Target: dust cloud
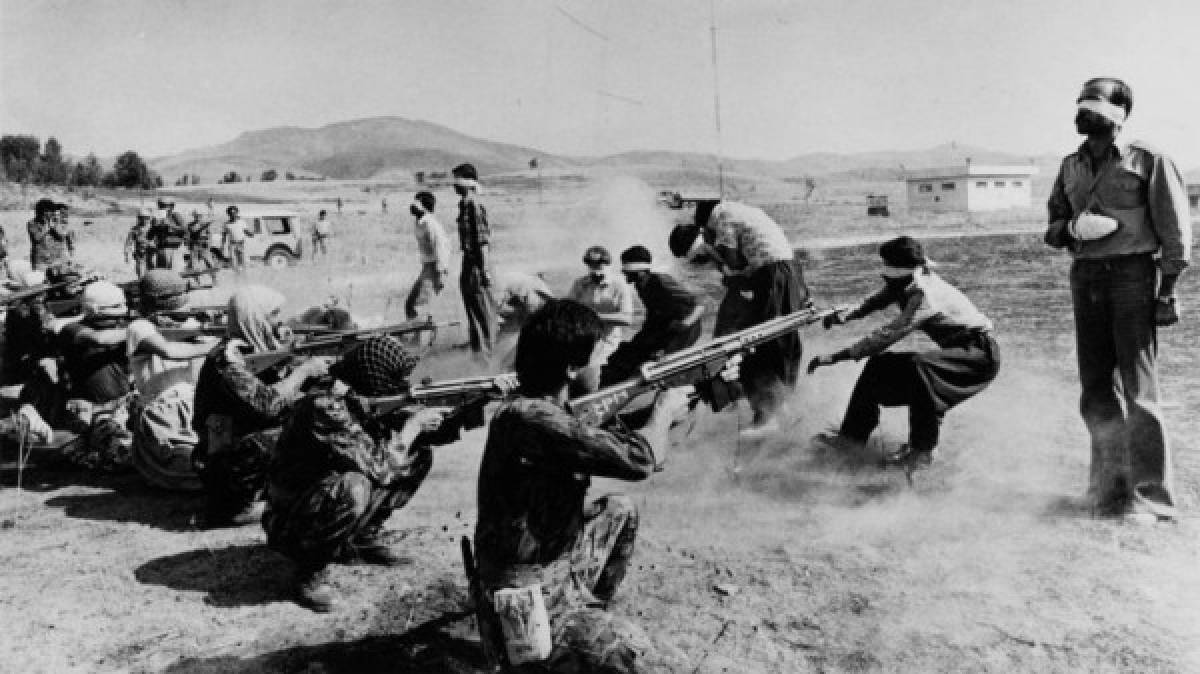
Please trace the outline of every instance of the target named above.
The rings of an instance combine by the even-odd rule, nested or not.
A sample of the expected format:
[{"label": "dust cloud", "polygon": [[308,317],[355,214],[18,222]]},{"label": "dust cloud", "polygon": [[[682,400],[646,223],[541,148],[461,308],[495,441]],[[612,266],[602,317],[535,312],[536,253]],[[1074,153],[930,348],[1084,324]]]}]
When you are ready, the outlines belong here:
[{"label": "dust cloud", "polygon": [[[815,433],[836,429],[861,365],[841,364],[804,375],[785,409],[786,421],[779,435],[760,442],[739,441],[737,431],[750,417],[746,408],[705,415],[687,437],[677,438],[668,477],[658,477],[687,494],[667,506],[714,512],[728,522],[706,522],[705,533],[714,545],[767,546],[780,543],[779,532],[802,525],[805,548],[834,551],[849,548],[921,579],[1007,598],[1022,585],[1032,559],[1046,558],[1060,537],[1060,520],[1090,516],[1082,501],[1087,472],[1087,436],[1075,413],[1076,392],[1045,375],[1006,367],[990,388],[947,414],[937,458],[932,469],[917,472],[911,487],[900,470],[880,468],[880,454],[907,440],[907,416],[905,408],[884,409],[881,426],[862,452],[835,451],[814,440]],[[837,348],[829,336],[808,331],[805,358]]]},{"label": "dust cloud", "polygon": [[[513,237],[521,246],[499,248],[495,260],[497,271],[541,272],[554,281],[584,273],[582,255],[590,245],[605,246],[614,257],[614,266],[619,265],[619,253],[633,245],[643,245],[651,251],[657,266],[670,266],[673,259],[667,246],[667,237],[674,224],[672,213],[655,203],[655,191],[641,179],[625,176],[614,176],[593,182],[578,190],[561,192],[552,196],[553,200],[543,204],[531,199],[522,203],[513,226],[520,228],[520,234]],[[567,289],[552,283],[552,289],[561,293]],[[498,237],[501,246],[505,246],[505,239]]]}]

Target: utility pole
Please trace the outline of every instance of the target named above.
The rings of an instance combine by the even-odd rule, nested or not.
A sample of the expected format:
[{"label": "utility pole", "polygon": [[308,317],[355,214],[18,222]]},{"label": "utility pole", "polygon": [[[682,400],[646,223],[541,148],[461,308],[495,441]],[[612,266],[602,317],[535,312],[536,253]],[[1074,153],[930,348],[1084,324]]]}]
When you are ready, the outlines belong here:
[{"label": "utility pole", "polygon": [[717,163],[719,187],[719,197],[724,198],[723,153],[721,133],[720,96],[717,31],[715,12],[715,0],[710,0],[710,20],[711,54],[713,69],[714,93],[714,111],[717,146]]}]

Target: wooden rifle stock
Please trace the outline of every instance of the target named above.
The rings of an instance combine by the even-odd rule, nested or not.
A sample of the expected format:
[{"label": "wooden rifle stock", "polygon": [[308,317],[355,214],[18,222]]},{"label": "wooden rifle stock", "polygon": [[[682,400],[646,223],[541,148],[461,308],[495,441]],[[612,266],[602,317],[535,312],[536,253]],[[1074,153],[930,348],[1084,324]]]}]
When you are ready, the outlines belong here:
[{"label": "wooden rifle stock", "polygon": [[712,340],[706,343],[668,354],[660,359],[643,364],[638,375],[617,384],[567,402],[566,407],[571,414],[590,424],[600,425],[612,419],[634,398],[650,391],[695,384],[699,396],[708,402],[714,410],[719,410],[733,400],[733,395],[719,375],[734,356],[750,352],[759,345],[823,320],[825,316],[835,313],[837,309],[820,311],[814,308],[806,308]]}]

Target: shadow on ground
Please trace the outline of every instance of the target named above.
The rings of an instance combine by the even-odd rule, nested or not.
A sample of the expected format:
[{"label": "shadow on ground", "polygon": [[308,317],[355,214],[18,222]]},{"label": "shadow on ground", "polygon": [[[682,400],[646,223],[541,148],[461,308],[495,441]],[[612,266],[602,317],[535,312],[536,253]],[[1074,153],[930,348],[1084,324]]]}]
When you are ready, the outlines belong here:
[{"label": "shadow on ground", "polygon": [[174,532],[191,531],[196,529],[193,522],[202,505],[202,497],[197,494],[157,490],[146,486],[138,480],[137,484],[108,484],[115,490],[101,493],[73,494],[55,496],[46,500],[46,506],[62,508],[68,517],[91,520],[136,523]]},{"label": "shadow on ground", "polygon": [[453,633],[465,616],[460,613],[450,613],[426,622],[398,635],[372,635],[353,641],[294,647],[251,657],[221,656],[210,658],[186,658],[163,670],[168,674],[187,674],[303,672],[342,673],[449,673],[460,674],[486,671],[486,664],[477,641]]},{"label": "shadow on ground", "polygon": [[290,600],[292,565],[262,544],[247,544],[215,549],[204,548],[158,558],[143,564],[134,571],[135,578],[143,584],[165,586],[176,590],[208,593],[204,601],[212,606],[232,607]]}]

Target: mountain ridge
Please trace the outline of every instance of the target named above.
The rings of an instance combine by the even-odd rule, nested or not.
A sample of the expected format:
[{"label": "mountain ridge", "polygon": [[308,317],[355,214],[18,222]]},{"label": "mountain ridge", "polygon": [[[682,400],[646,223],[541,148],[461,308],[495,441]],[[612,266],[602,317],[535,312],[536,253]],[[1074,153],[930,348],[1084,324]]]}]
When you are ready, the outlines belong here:
[{"label": "mountain ridge", "polygon": [[[444,171],[461,162],[473,162],[483,174],[528,171],[530,159],[537,158],[540,168],[551,171],[620,168],[673,169],[716,171],[716,154],[662,150],[632,150],[599,157],[583,157],[548,153],[532,147],[477,138],[436,123],[397,116],[381,116],[348,120],[311,128],[290,125],[245,131],[228,142],[152,159],[149,165],[169,182],[186,173],[200,175],[202,182],[210,183],[231,170],[254,176],[267,169],[335,179],[368,179],[383,175],[392,176],[419,171]],[[784,160],[724,158],[720,161],[727,171],[779,179],[865,173],[875,177],[900,178],[904,169],[965,163],[968,158],[975,163],[1032,163],[1043,173],[1055,170],[1060,157],[1047,154],[1031,156],[1001,152],[951,141],[925,149],[839,153],[824,151],[800,154]]]}]

